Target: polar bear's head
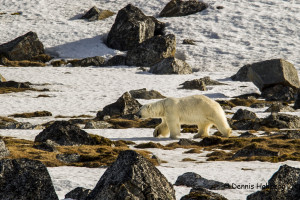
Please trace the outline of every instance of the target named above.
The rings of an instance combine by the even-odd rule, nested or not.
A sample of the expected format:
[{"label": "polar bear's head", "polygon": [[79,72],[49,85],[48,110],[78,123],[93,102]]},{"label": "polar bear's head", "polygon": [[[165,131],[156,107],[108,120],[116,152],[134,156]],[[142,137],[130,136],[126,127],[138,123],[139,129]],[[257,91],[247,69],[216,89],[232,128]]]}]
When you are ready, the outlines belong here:
[{"label": "polar bear's head", "polygon": [[158,102],[147,104],[142,106],[137,113],[137,116],[140,118],[160,118],[164,116],[164,114],[163,101],[158,101]]}]

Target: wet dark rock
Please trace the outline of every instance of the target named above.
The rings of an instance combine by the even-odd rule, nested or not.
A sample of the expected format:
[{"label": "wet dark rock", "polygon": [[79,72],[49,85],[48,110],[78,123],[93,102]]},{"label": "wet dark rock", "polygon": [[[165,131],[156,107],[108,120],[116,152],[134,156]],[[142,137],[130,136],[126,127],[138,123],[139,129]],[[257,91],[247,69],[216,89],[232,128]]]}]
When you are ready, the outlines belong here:
[{"label": "wet dark rock", "polygon": [[260,156],[279,156],[279,152],[274,151],[265,149],[254,143],[239,150],[233,155],[233,158],[243,157]]},{"label": "wet dark rock", "polygon": [[129,117],[134,115],[139,109],[142,105],[127,92],[125,92],[117,101],[104,107],[103,110],[98,112],[97,115],[97,119],[98,119],[102,120],[105,115],[106,117],[108,114],[111,118],[122,117]]},{"label": "wet dark rock", "polygon": [[180,200],[228,200],[228,199],[219,194],[212,192],[204,188],[198,187],[197,188],[193,188],[188,195],[183,196]]},{"label": "wet dark rock", "polygon": [[148,39],[143,42],[138,46],[127,52],[126,64],[132,66],[143,66],[150,67],[154,65],[155,64],[160,62],[166,58],[173,57],[175,56],[176,46],[176,42],[175,37],[173,34],[169,34],[164,36],[162,35],[155,36]]},{"label": "wet dark rock", "polygon": [[272,86],[268,88],[266,88],[262,90],[261,97],[265,98],[267,102],[268,101],[290,101],[295,100],[295,97],[298,91],[299,90],[288,86],[284,86],[279,84],[279,85]]},{"label": "wet dark rock", "polygon": [[267,110],[264,111],[267,112],[294,112],[295,110],[291,107],[287,105],[285,105],[281,103],[276,103],[272,104]]},{"label": "wet dark rock", "polygon": [[49,174],[44,164],[39,161],[35,160],[24,159],[6,159],[0,160],[0,169],[1,167],[0,176],[0,195],[1,199],[13,199],[24,200],[33,199],[54,200],[58,200],[58,198],[54,188]]},{"label": "wet dark rock", "polygon": [[34,32],[29,32],[9,42],[0,45],[0,60],[2,58],[1,57],[5,57],[9,60],[14,61],[29,60],[33,60],[33,58],[40,55],[45,53],[43,44],[42,44],[38,38],[37,34]]},{"label": "wet dark rock", "polygon": [[71,154],[58,154],[56,155],[56,159],[62,162],[67,163],[72,163],[79,162],[81,157],[80,156],[79,154],[75,153]]},{"label": "wet dark rock", "polygon": [[79,60],[75,60],[71,61],[72,66],[76,67],[81,66],[81,67],[94,66],[103,66],[103,65],[105,62],[105,58],[104,58],[100,56],[96,56],[94,57],[90,57]]},{"label": "wet dark rock", "polygon": [[160,99],[167,98],[157,91],[153,90],[148,91],[146,88],[144,88],[142,89],[134,90],[129,91],[129,92],[133,98],[138,99],[148,99],[146,100],[153,99]]},{"label": "wet dark rock", "polygon": [[86,19],[90,21],[102,20],[112,16],[116,13],[113,12],[108,10],[102,10],[98,8],[95,6],[93,7],[82,16],[81,19]]},{"label": "wet dark rock", "polygon": [[231,186],[227,183],[223,183],[218,181],[210,180],[204,178],[198,174],[193,172],[187,172],[178,177],[174,185],[179,186],[183,185],[189,187],[194,187],[192,188],[200,187],[213,190],[218,190],[229,189],[230,187]]},{"label": "wet dark rock", "polygon": [[1,138],[0,140],[0,159],[1,159],[9,155],[9,153],[10,153],[8,149],[6,148],[5,143]]},{"label": "wet dark rock", "polygon": [[291,63],[282,59],[275,59],[271,60],[268,60],[243,66],[235,75],[230,78],[236,81],[251,81],[262,91],[267,88],[277,85],[289,86],[295,89],[299,88],[300,86],[297,70],[295,68]]},{"label": "wet dark rock", "polygon": [[119,50],[123,51],[130,50],[136,47],[141,43],[146,40],[154,36],[155,30],[155,26],[156,24],[152,17],[147,16],[138,8],[130,4],[129,4],[119,11],[117,15],[114,23],[108,35],[107,39],[107,43],[108,47]]},{"label": "wet dark rock", "polygon": [[173,57],[168,58],[162,60],[162,61],[154,65],[150,68],[149,72],[155,74],[190,74],[192,73],[192,69],[186,62]]},{"label": "wet dark rock", "polygon": [[182,87],[178,89],[196,89],[202,91],[207,91],[206,84],[204,83],[205,82],[199,79],[195,79],[190,81],[186,81],[183,83],[179,85],[182,85]]},{"label": "wet dark rock", "polygon": [[91,191],[90,189],[82,188],[83,187],[78,187],[74,189],[65,195],[65,198],[68,199],[81,200],[85,200],[90,193]]},{"label": "wet dark rock", "polygon": [[257,119],[257,117],[255,113],[251,111],[244,109],[239,109],[239,111],[238,109],[234,115],[233,115],[232,119],[235,120],[253,120]]},{"label": "wet dark rock", "polygon": [[122,200],[129,199],[166,199],[175,200],[175,192],[172,185],[168,181],[164,176],[155,166],[142,156],[135,152],[136,151],[128,150],[120,153],[116,161],[108,168],[100,179],[96,186],[88,196],[86,200],[102,199],[113,200],[118,199]]},{"label": "wet dark rock", "polygon": [[81,130],[78,126],[74,125],[67,121],[55,121],[52,125],[48,127],[38,134],[35,138],[35,142],[39,143],[45,142],[48,140],[54,141],[56,143],[60,145],[70,146],[73,145],[88,145],[93,144],[94,141],[92,139],[88,133],[83,130]]},{"label": "wet dark rock", "polygon": [[117,55],[115,56],[114,56],[108,60],[102,65],[104,66],[117,66],[126,65],[126,57],[122,55]]},{"label": "wet dark rock", "polygon": [[298,168],[291,167],[287,165],[282,165],[277,172],[275,172],[271,178],[270,178],[266,187],[262,188],[262,190],[251,194],[247,196],[247,200],[267,200],[271,199],[278,200],[296,200],[300,199],[300,169]]},{"label": "wet dark rock", "polygon": [[159,17],[174,17],[190,15],[205,10],[208,6],[207,4],[199,1],[193,0],[184,1],[180,0],[172,0],[163,8],[164,9],[160,12]]},{"label": "wet dark rock", "polygon": [[300,117],[293,115],[284,114],[280,113],[272,113],[272,114],[262,120],[261,125],[272,128],[277,128],[281,129],[285,128],[292,129],[300,128]]}]

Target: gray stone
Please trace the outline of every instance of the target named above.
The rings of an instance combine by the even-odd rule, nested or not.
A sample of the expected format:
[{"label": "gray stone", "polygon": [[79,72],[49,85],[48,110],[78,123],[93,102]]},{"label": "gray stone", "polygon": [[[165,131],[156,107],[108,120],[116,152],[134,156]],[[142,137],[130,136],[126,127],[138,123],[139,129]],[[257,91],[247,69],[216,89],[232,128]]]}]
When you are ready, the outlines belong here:
[{"label": "gray stone", "polygon": [[58,200],[58,198],[54,188],[49,174],[46,167],[40,161],[34,160],[24,159],[6,159],[0,160],[0,195],[1,199],[14,200],[12,199],[24,200],[33,199],[54,200]]},{"label": "gray stone", "polygon": [[279,152],[269,150],[262,148],[258,147],[260,146],[254,143],[239,150],[233,155],[233,158],[243,157],[260,156],[279,156]]},{"label": "gray stone", "polygon": [[266,101],[290,101],[294,100],[298,90],[288,86],[284,86],[279,84],[279,85],[272,86],[268,88],[263,89],[261,93],[261,97],[265,98]]},{"label": "gray stone", "polygon": [[196,45],[194,40],[190,39],[184,39],[182,44],[195,45]]},{"label": "gray stone", "polygon": [[76,188],[65,195],[65,198],[68,199],[81,200],[85,200],[90,193],[91,191],[90,189],[82,188],[83,187],[78,187]]},{"label": "gray stone", "polygon": [[138,8],[130,4],[119,11],[117,15],[114,23],[108,35],[107,39],[107,43],[108,47],[119,50],[124,51],[132,49],[136,47],[141,43],[146,40],[154,36],[155,28],[155,23],[152,18],[147,16]]},{"label": "gray stone", "polygon": [[83,130],[81,130],[78,126],[74,125],[67,121],[55,121],[53,124],[48,127],[38,134],[35,138],[35,142],[40,142],[40,143],[48,141],[46,140],[51,140],[60,145],[70,146],[73,145],[90,145],[94,142],[88,133]]},{"label": "gray stone", "polygon": [[197,188],[193,188],[188,195],[183,196],[180,200],[228,200],[228,199],[219,194],[212,192],[204,188],[198,187]]},{"label": "gray stone", "polygon": [[37,127],[28,122],[24,122],[10,121],[5,121],[7,122],[0,120],[0,129],[35,129],[33,128]]},{"label": "gray stone", "polygon": [[190,0],[186,1],[178,0],[171,0],[163,9],[160,13],[159,16],[162,17],[173,17],[184,16],[196,13],[205,10],[208,6],[207,4],[196,0]]},{"label": "gray stone", "polygon": [[173,57],[169,57],[171,58],[167,58],[158,63],[154,65],[150,68],[149,72],[155,74],[191,74],[192,72],[192,70],[190,66],[184,61],[177,59]]},{"label": "gray stone", "polygon": [[189,187],[194,187],[192,188],[200,187],[213,190],[218,190],[229,189],[230,187],[230,185],[228,183],[226,184],[218,181],[210,180],[204,178],[198,174],[193,172],[187,172],[178,177],[174,185],[179,186],[183,185]]},{"label": "gray stone", "polygon": [[79,162],[81,157],[80,156],[79,154],[75,153],[71,154],[58,154],[56,155],[56,159],[62,162],[67,163],[72,163]]},{"label": "gray stone", "polygon": [[205,82],[199,79],[195,79],[190,81],[186,81],[183,83],[179,85],[182,85],[182,87],[178,89],[196,89],[202,91],[207,91],[206,84],[204,83]]},{"label": "gray stone", "polygon": [[24,35],[17,38],[7,43],[0,45],[0,58],[5,57],[10,60],[13,61],[27,60],[31,60],[35,57],[37,56],[45,53],[43,44],[42,44],[38,38],[37,34],[33,32],[29,32]]},{"label": "gray stone", "polygon": [[114,56],[108,60],[102,65],[104,66],[115,66],[126,65],[126,57],[121,55],[117,55],[115,56]]},{"label": "gray stone", "polygon": [[86,200],[91,200],[98,199],[107,200],[144,199],[162,199],[175,200],[175,191],[172,185],[164,176],[152,163],[136,152],[131,150],[127,150],[120,153],[117,159],[105,172],[98,182],[96,186],[89,195]]},{"label": "gray stone", "polygon": [[254,120],[238,120],[233,122],[231,126],[234,130],[258,130],[260,127],[260,120],[258,119]]},{"label": "gray stone", "polygon": [[113,126],[113,125],[107,122],[103,121],[90,121],[86,123],[84,129],[105,129],[112,128]]},{"label": "gray stone", "polygon": [[300,87],[300,85],[297,71],[293,65],[287,61],[280,59],[274,59],[272,60],[268,60],[243,66],[235,75],[231,77],[233,80],[240,81],[251,81],[262,91],[266,88],[276,85],[280,85],[292,87],[292,88],[296,89]]},{"label": "gray stone", "polygon": [[291,107],[287,105],[283,105],[282,103],[275,103],[273,104],[272,104],[269,108],[264,111],[267,112],[294,112],[295,110]]},{"label": "gray stone", "polygon": [[235,120],[253,120],[257,119],[257,117],[255,113],[251,111],[243,109],[239,109],[239,111],[238,109],[234,115],[233,115],[232,119]]},{"label": "gray stone", "polygon": [[184,139],[180,139],[178,142],[179,145],[183,146],[187,146],[194,145],[198,144],[196,141],[188,139],[182,138]]},{"label": "gray stone", "polygon": [[270,179],[269,178],[268,184],[263,187],[262,186],[262,190],[251,194],[247,196],[247,200],[299,200],[300,198],[300,169],[298,168],[291,167],[287,165],[282,165],[277,172],[276,171]]},{"label": "gray stone", "polygon": [[0,159],[2,159],[10,154],[9,150],[7,149],[3,140],[1,138],[0,140]]},{"label": "gray stone", "polygon": [[108,115],[112,118],[119,117],[129,117],[134,115],[139,109],[142,105],[127,92],[125,92],[117,101],[104,107],[103,110],[98,112],[97,114],[97,118],[101,120],[102,120],[104,116]]},{"label": "gray stone", "polygon": [[105,58],[104,58],[100,56],[97,56],[93,57],[89,57],[76,61],[72,61],[72,65],[75,67],[79,66],[83,67],[92,66],[103,66],[105,62]]},{"label": "gray stone", "polygon": [[82,16],[81,19],[86,19],[90,21],[102,20],[112,16],[116,13],[111,12],[113,11],[106,10],[102,10],[98,8],[95,6],[93,7]]},{"label": "gray stone", "polygon": [[294,129],[300,128],[300,117],[293,115],[284,114],[280,113],[272,113],[272,114],[268,116],[262,120],[261,125],[272,128],[276,128],[283,129],[283,128]]},{"label": "gray stone", "polygon": [[139,66],[144,66],[149,67],[157,63],[158,63],[166,58],[173,57],[175,56],[176,46],[176,42],[175,37],[172,33],[168,35],[163,36],[161,35],[155,36],[143,42],[137,47],[133,49],[128,51],[127,54],[126,64],[128,65]]},{"label": "gray stone", "polygon": [[129,92],[133,98],[140,99],[148,99],[146,100],[153,99],[160,99],[167,98],[161,94],[157,91],[153,90],[147,91],[147,89],[145,88],[142,89],[134,90],[129,91]]}]

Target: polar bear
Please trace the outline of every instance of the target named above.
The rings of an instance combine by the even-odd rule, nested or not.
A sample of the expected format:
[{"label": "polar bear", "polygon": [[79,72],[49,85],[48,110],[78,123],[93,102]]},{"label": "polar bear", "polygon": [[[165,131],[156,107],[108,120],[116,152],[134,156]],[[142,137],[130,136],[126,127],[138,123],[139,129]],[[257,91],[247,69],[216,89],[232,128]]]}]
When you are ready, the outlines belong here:
[{"label": "polar bear", "polygon": [[168,137],[169,135],[173,139],[179,138],[180,134],[181,124],[196,125],[198,126],[198,133],[193,137],[196,138],[205,137],[209,135],[209,131],[212,125],[215,125],[220,132],[221,132],[223,136],[228,137],[231,135],[231,129],[227,121],[224,110],[221,107],[217,102],[203,95],[194,95],[181,98],[166,98],[162,100],[142,106],[137,113],[138,117],[143,118],[162,118],[162,123],[157,126],[154,131],[153,134],[154,137]]}]

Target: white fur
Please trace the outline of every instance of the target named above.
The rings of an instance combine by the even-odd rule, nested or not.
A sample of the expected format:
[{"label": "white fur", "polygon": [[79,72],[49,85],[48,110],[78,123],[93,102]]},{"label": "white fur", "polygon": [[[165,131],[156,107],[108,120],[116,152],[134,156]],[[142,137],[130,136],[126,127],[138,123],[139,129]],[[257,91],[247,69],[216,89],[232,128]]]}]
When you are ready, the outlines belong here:
[{"label": "white fur", "polygon": [[215,101],[203,95],[195,95],[181,98],[166,98],[162,100],[142,106],[137,114],[142,118],[162,118],[162,123],[156,127],[153,133],[154,137],[159,137],[157,136],[165,137],[178,138],[180,135],[181,124],[196,125],[198,126],[198,134],[195,135],[194,138],[204,137],[208,136],[210,127],[214,124],[218,129],[224,136],[229,137],[231,133],[231,129],[228,124],[225,113],[219,104]]}]

